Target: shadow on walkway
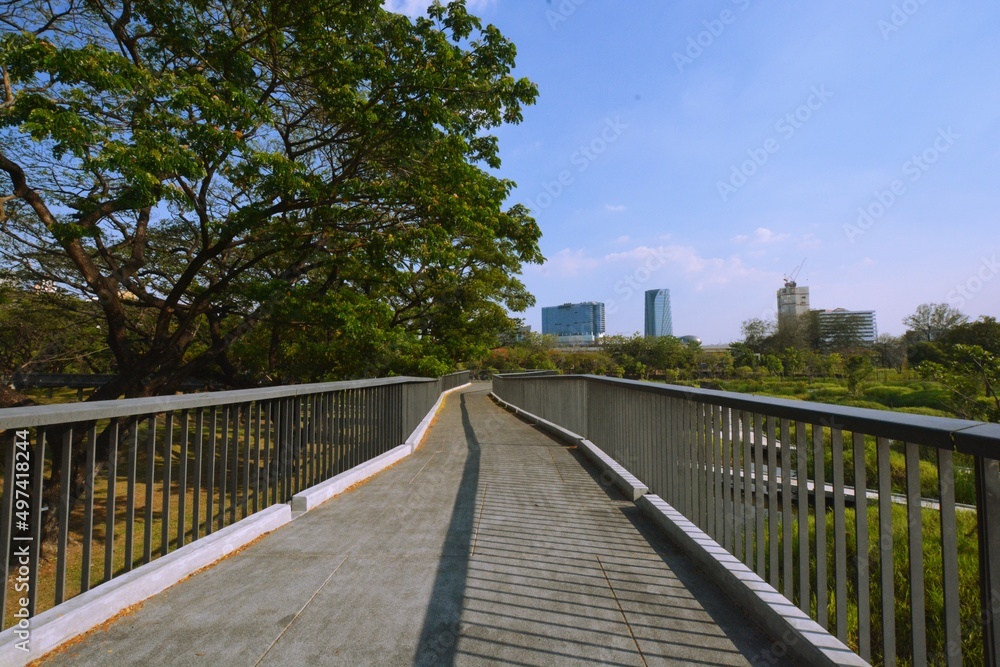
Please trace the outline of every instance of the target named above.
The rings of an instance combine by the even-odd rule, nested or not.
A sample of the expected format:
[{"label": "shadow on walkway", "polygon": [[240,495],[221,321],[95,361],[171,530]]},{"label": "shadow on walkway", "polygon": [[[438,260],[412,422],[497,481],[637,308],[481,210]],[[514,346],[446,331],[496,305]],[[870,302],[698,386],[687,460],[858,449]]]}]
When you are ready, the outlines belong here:
[{"label": "shadow on walkway", "polygon": [[765,645],[762,641],[766,634],[752,619],[742,616],[729,599],[719,595],[719,589],[695,563],[678,551],[657,526],[650,521],[636,505],[621,507],[622,513],[662,560],[667,569],[676,577],[677,582],[685,588],[721,633],[726,636],[736,650],[749,659],[752,665],[762,665],[791,664],[782,658],[788,651],[780,640]]},{"label": "shadow on walkway", "polygon": [[[520,667],[581,666],[652,667],[662,665],[753,665],[773,647],[769,639],[664,539],[651,524],[570,448],[494,405],[481,385],[448,397],[420,449],[405,460],[208,569],[146,601],[142,607],[79,640],[46,662],[63,667],[129,667],[133,664],[286,667],[314,665],[516,666]],[[764,665],[787,665],[788,660],[764,660]]]},{"label": "shadow on walkway", "polygon": [[461,625],[461,619],[469,568],[469,560],[474,528],[481,458],[481,447],[469,415],[467,403],[468,395],[464,393],[460,395],[463,433],[466,441],[467,455],[442,552],[413,664],[420,667],[438,666],[449,667],[454,666]]}]

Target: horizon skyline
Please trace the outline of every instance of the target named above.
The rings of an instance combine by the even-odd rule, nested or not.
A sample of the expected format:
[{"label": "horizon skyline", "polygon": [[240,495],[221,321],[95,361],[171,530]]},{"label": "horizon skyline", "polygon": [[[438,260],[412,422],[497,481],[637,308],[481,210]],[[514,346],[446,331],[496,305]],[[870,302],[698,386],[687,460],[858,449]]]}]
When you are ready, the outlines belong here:
[{"label": "horizon skyline", "polygon": [[[742,321],[772,315],[783,277],[808,258],[797,283],[812,288],[817,306],[876,310],[882,332],[903,334],[903,319],[923,303],[949,303],[971,318],[1000,314],[1000,254],[995,231],[1000,192],[994,175],[1000,158],[1000,72],[994,68],[1000,49],[989,28],[1000,23],[1000,6],[878,0],[778,7],[749,0],[722,0],[693,6],[638,0],[625,9],[581,0],[513,4],[510,0],[469,0],[468,9],[511,39],[518,49],[516,75],[528,77],[540,87],[537,103],[525,109],[523,123],[496,128],[503,165],[494,174],[517,183],[506,204],[525,203],[542,230],[543,264],[525,266],[521,278],[538,303],[519,316],[538,331],[542,305],[591,299],[608,305],[608,334],[643,331],[643,290],[669,284],[675,329],[714,343],[738,340]],[[386,4],[414,16],[430,3],[425,0],[392,0]]]},{"label": "horizon skyline", "polygon": [[[873,312],[875,324],[880,336],[883,332],[878,325],[878,313],[876,309],[864,308],[848,308],[841,306],[836,306],[831,308],[819,307],[810,307],[808,312],[832,313],[830,312],[845,311],[855,313],[864,313]],[[569,301],[559,304],[539,304],[539,308],[554,308],[560,306],[597,303],[605,306],[605,312],[610,314],[607,303],[592,299],[585,299],[578,301]],[[625,332],[619,331],[615,334],[605,334],[608,335],[634,335],[647,336],[643,330],[637,329],[631,332]],[[704,339],[700,333],[696,331],[682,334],[677,333],[669,334],[673,337],[680,338],[687,336],[693,336]],[[645,292],[665,290],[670,292],[670,288],[661,287],[642,290]],[[716,341],[708,344],[728,344],[741,339],[737,338],[729,341]],[[772,321],[777,325],[777,306],[774,310]],[[523,324],[530,326],[529,322],[523,322]],[[673,315],[673,311],[671,307],[671,320]],[[777,305],[777,294],[776,296],[776,307]],[[892,334],[897,336],[902,334]]]}]

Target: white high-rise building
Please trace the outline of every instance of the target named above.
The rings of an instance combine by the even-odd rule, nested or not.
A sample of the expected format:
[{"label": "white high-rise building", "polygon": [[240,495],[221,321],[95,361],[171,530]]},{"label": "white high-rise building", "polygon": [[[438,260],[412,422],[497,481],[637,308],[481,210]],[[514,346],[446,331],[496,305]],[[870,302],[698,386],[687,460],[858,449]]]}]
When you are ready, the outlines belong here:
[{"label": "white high-rise building", "polygon": [[838,338],[846,339],[864,343],[873,343],[878,336],[875,314],[874,310],[853,311],[842,308],[831,310],[817,311],[820,338],[825,344],[836,343]]}]

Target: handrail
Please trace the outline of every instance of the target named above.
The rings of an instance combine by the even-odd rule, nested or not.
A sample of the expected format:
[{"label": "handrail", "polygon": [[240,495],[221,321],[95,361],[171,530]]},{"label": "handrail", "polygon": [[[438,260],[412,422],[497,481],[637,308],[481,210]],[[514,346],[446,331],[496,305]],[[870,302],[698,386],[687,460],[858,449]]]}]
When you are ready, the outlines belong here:
[{"label": "handrail", "polygon": [[[290,502],[292,496],[403,444],[444,391],[469,382],[468,370],[437,378],[397,377],[155,397],[0,409],[0,550],[0,629],[26,621],[39,612],[238,521],[275,504]],[[42,546],[55,556],[54,565],[43,570]],[[103,529],[103,541],[94,536]]]},{"label": "handrail", "polygon": [[[501,374],[494,377],[493,392],[506,402],[590,440],[807,614],[873,664],[961,664],[1000,665],[1000,498],[1000,426],[996,424],[817,403],[594,376],[544,376]],[[897,619],[909,629],[908,636],[896,636]],[[850,487],[867,491],[855,494],[856,508],[847,496]],[[968,586],[970,568],[978,577],[978,587]]]},{"label": "handrail", "polygon": [[[32,388],[55,388],[59,387],[74,388],[94,388],[102,386],[118,376],[111,374],[86,374],[64,373],[15,373],[9,376],[0,378],[2,382],[12,385],[15,389]],[[208,382],[195,378],[188,378],[179,385],[181,389],[203,389]]]},{"label": "handrail", "polygon": [[549,380],[571,381],[585,377],[588,381],[629,387],[636,391],[653,393],[698,402],[754,412],[763,412],[778,418],[808,422],[818,422],[850,431],[858,430],[870,435],[918,441],[922,444],[975,455],[1000,455],[1000,424],[994,423],[823,403],[675,385],[663,384],[593,375],[540,375],[533,372],[497,374],[493,377],[510,379],[545,377]]},{"label": "handrail", "polygon": [[438,381],[434,378],[400,376],[396,377],[270,387],[127,399],[29,406],[0,409],[0,430],[43,426],[71,422],[139,415],[154,412],[174,411],[254,401],[262,401],[362,388],[412,383],[428,383]]}]

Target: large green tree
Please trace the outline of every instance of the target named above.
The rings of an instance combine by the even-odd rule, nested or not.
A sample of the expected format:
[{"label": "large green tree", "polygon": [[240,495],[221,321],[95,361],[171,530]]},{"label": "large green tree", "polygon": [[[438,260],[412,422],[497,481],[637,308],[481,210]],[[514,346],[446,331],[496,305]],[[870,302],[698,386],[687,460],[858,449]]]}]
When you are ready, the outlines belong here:
[{"label": "large green tree", "polygon": [[[777,330],[777,322],[774,320],[767,320],[760,318],[752,318],[742,322],[741,329],[744,337],[742,342],[752,354],[759,355],[766,353],[770,348],[770,343],[774,336]],[[745,365],[738,362],[737,365]]]},{"label": "large green tree", "polygon": [[[91,395],[91,400],[170,394],[186,377],[218,374],[231,380],[261,367],[232,357],[233,346],[264,330],[267,356],[298,347],[297,360],[315,354],[316,339],[329,339],[333,352],[357,355],[344,340],[384,341],[412,354],[432,351],[431,372],[444,367],[467,334],[496,326],[501,308],[522,309],[533,301],[517,278],[523,263],[540,261],[538,228],[523,206],[505,204],[514,184],[491,174],[499,165],[496,125],[518,122],[537,93],[533,83],[511,76],[516,48],[497,30],[469,14],[461,0],[431,7],[426,18],[411,19],[382,9],[380,0],[71,0],[0,0],[0,188],[0,250],[6,270],[97,305],[117,378]],[[76,499],[83,489],[81,448],[74,449],[70,495]],[[57,459],[44,490],[51,507],[64,485]]]},{"label": "large green tree", "polygon": [[960,343],[949,347],[943,354],[941,361],[924,361],[918,368],[924,376],[942,383],[951,393],[951,410],[963,418],[995,422],[1000,421],[1000,356],[977,345],[969,345]]},{"label": "large green tree", "polygon": [[957,414],[964,417],[989,421],[1000,421],[1000,324],[994,317],[983,316],[972,322],[962,322],[951,327],[934,343],[921,342],[923,356],[918,368],[925,376],[941,382],[951,393],[951,409]]},{"label": "large green tree", "polygon": [[982,316],[975,321],[962,323],[950,329],[943,338],[943,342],[948,345],[964,344],[969,345],[975,345],[994,355],[1000,355],[1000,324],[995,317],[987,316]]},{"label": "large green tree", "polygon": [[502,308],[522,309],[532,301],[516,277],[523,262],[539,261],[539,231],[524,206],[503,207],[513,184],[488,172],[499,165],[497,141],[488,131],[503,122],[517,122],[537,92],[531,82],[511,76],[516,49],[492,26],[483,27],[460,1],[431,7],[426,18],[412,19],[383,10],[378,0],[276,2],[265,0],[83,0],[65,3],[13,0],[0,3],[0,58],[4,87],[0,97],[0,168],[8,177],[0,192],[3,205],[2,249],[8,266],[31,279],[46,280],[98,305],[119,378],[94,394],[97,399],[170,393],[189,375],[237,373],[231,347],[261,325],[284,346],[302,326],[340,324],[343,331],[374,325],[434,341],[442,358],[454,353],[475,319],[485,315],[495,326]]},{"label": "large green tree", "polygon": [[918,306],[913,313],[903,319],[903,323],[908,327],[907,336],[915,342],[920,341],[934,342],[939,340],[947,334],[951,329],[968,321],[968,317],[955,308],[945,303],[925,303]]},{"label": "large green tree", "polygon": [[601,349],[609,355],[623,369],[626,376],[645,380],[650,375],[669,370],[680,370],[693,371],[700,348],[700,344],[690,345],[673,336],[646,337],[636,333],[631,336],[608,336],[601,341]]}]

